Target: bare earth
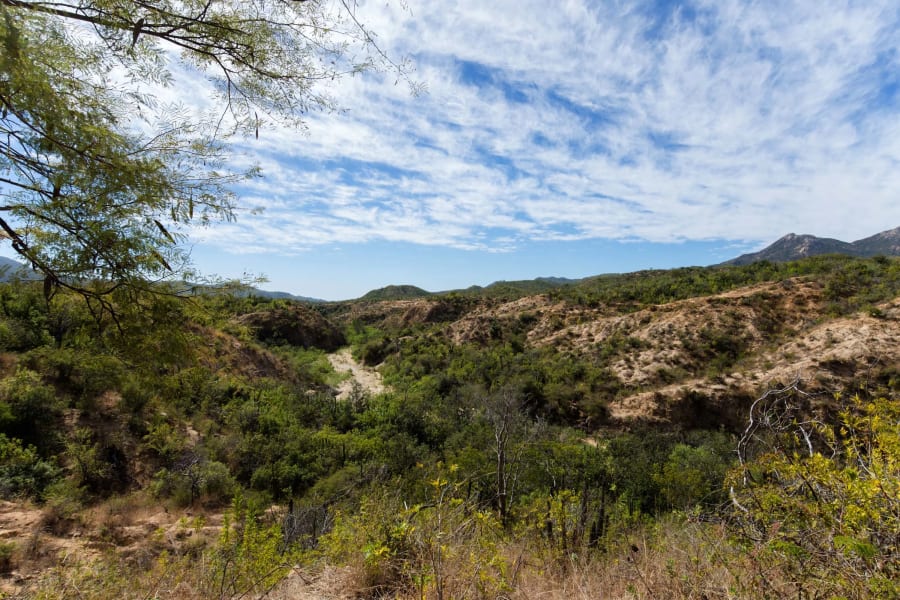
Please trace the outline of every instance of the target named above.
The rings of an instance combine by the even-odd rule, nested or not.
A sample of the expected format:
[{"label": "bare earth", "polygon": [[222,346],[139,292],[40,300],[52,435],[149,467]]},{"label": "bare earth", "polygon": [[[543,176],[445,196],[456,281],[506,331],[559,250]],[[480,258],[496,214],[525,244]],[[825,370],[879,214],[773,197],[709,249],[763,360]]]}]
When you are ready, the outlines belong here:
[{"label": "bare earth", "polygon": [[329,354],[328,358],[337,373],[349,373],[350,377],[339,384],[337,399],[342,400],[348,398],[356,384],[364,391],[373,395],[384,393],[386,389],[378,372],[373,369],[359,364],[352,356],[349,348],[345,348],[335,353]]}]

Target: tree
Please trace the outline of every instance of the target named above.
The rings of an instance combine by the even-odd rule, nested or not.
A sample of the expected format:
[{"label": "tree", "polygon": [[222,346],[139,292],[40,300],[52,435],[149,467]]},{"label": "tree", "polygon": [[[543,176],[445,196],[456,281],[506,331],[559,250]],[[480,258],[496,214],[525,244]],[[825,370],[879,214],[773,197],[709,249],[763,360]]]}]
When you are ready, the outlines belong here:
[{"label": "tree", "polygon": [[[187,256],[180,246],[187,226],[234,218],[235,198],[230,186],[239,180],[256,174],[254,168],[237,173],[226,165],[228,138],[237,134],[259,136],[260,127],[273,122],[301,127],[304,112],[335,105],[319,83],[370,69],[390,68],[406,79],[407,65],[391,61],[374,42],[372,34],[357,20],[354,0],[113,0],[45,1],[0,0],[0,234],[25,261],[45,277],[44,290],[48,298],[60,287],[73,289],[101,308],[110,308],[113,293],[146,289],[149,283],[188,274]],[[158,100],[158,91],[173,84],[173,63],[206,76],[216,90],[210,109],[199,115]]]},{"label": "tree", "polygon": [[495,459],[495,471],[496,505],[499,517],[504,525],[508,523],[510,507],[517,491],[522,464],[522,455],[526,446],[526,441],[535,428],[524,413],[524,400],[518,391],[510,387],[505,387],[485,399],[485,416],[491,427],[494,443],[492,449]]}]

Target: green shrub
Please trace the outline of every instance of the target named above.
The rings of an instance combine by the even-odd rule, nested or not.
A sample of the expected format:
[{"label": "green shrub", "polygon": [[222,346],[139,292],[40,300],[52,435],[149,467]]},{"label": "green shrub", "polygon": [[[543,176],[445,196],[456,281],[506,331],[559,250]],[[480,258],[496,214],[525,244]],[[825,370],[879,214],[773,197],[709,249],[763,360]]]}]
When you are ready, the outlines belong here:
[{"label": "green shrub", "polygon": [[56,481],[48,486],[45,491],[46,500],[42,520],[42,526],[55,535],[65,535],[79,519],[79,514],[87,501],[86,491],[73,479],[65,478]]},{"label": "green shrub", "polygon": [[96,398],[106,392],[120,389],[125,376],[125,368],[121,361],[115,357],[91,350],[84,350],[43,346],[27,353],[24,357],[23,364],[57,386],[62,391],[80,404],[82,408],[93,409]]},{"label": "green shrub", "polygon": [[185,447],[186,439],[184,432],[178,430],[165,421],[161,421],[150,425],[147,433],[143,438],[144,443],[149,450],[156,454],[163,464],[170,465],[180,456]]},{"label": "green shrub", "polygon": [[660,487],[661,493],[670,507],[685,510],[701,504],[714,505],[721,501],[722,484],[729,465],[728,461],[708,447],[694,447],[680,442],[673,448],[660,472],[654,474],[654,480]]},{"label": "green shrub", "polygon": [[0,381],[0,428],[19,438],[24,442],[35,446],[44,454],[54,447],[58,434],[56,424],[62,413],[62,403],[58,398],[54,387],[45,384],[39,374],[26,368],[20,368],[14,375]]},{"label": "green shrub", "polygon": [[[759,417],[766,416],[773,427],[749,430],[741,445],[744,456],[751,458],[729,476],[734,500],[732,525],[737,538],[761,564],[751,572],[765,593],[797,597],[900,598],[900,546],[897,535],[900,530],[900,402],[884,399],[866,402],[856,399],[841,413],[836,427],[798,418],[789,397],[780,397],[778,403],[758,403]],[[768,572],[774,569],[782,572],[783,589],[772,589]]]},{"label": "green shrub", "polygon": [[188,453],[172,469],[162,468],[154,476],[151,489],[155,496],[171,498],[178,506],[190,506],[199,501],[209,506],[219,506],[230,502],[239,487],[226,465],[219,462],[202,459]]},{"label": "green shrub", "polygon": [[6,574],[13,570],[14,563],[13,559],[16,548],[16,543],[9,541],[0,541],[0,574]]},{"label": "green shrub", "polygon": [[502,554],[503,530],[497,515],[477,506],[467,492],[469,482],[460,478],[457,466],[438,463],[433,470],[424,467],[417,469],[424,491],[419,503],[403,502],[395,489],[376,489],[363,498],[359,510],[351,514],[338,512],[333,530],[321,538],[322,551],[332,561],[349,565],[356,576],[358,587],[369,590],[375,597],[402,597],[411,592],[418,598],[496,598],[509,591],[508,565]]},{"label": "green shrub", "polygon": [[50,461],[42,459],[33,446],[24,447],[19,439],[9,438],[4,434],[0,434],[0,496],[7,499],[22,496],[38,499],[42,499],[47,486],[54,482],[60,475],[59,469]]},{"label": "green shrub", "polygon": [[206,573],[202,586],[207,597],[224,598],[265,597],[279,581],[283,579],[298,562],[298,553],[292,548],[284,546],[280,524],[266,521],[260,510],[242,497],[236,497],[223,523],[218,541],[205,553],[204,562]]}]

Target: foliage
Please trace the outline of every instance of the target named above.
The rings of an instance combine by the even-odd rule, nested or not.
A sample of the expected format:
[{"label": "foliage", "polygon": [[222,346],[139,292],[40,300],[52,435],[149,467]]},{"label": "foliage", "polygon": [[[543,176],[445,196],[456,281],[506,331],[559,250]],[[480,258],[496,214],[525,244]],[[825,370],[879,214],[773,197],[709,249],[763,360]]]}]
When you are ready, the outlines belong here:
[{"label": "foliage", "polygon": [[823,282],[829,299],[835,302],[835,310],[843,314],[867,303],[893,298],[900,289],[900,259],[865,259],[836,255],[824,255],[783,263],[762,261],[743,266],[690,267],[667,270],[652,270],[618,275],[604,275],[584,280],[578,284],[549,292],[550,296],[593,307],[613,305],[625,310],[634,310],[654,304],[662,304],[683,299],[720,293],[743,286],[769,281],[781,281],[796,277],[809,277]]},{"label": "foliage", "polygon": [[378,489],[364,498],[358,511],[352,514],[339,514],[333,530],[322,538],[323,551],[330,559],[351,562],[359,570],[360,586],[379,596],[415,591],[416,597],[432,597],[438,599],[472,597],[494,597],[508,588],[508,565],[501,553],[502,527],[496,515],[478,507],[467,493],[468,481],[460,477],[458,465],[437,463],[432,470],[419,465],[415,474],[425,479],[420,501],[410,505],[385,489]]},{"label": "foliage", "polygon": [[[538,311],[484,319],[481,335],[459,344],[439,321],[378,325],[345,317],[354,350],[374,349],[391,392],[339,402],[330,388],[337,380],[323,351],[281,345],[264,347],[235,316],[286,309],[289,301],[217,295],[117,312],[120,326],[99,330],[87,307],[71,292],[61,291],[46,302],[37,283],[0,285],[0,317],[9,330],[28,334],[0,357],[0,491],[43,501],[45,535],[90,531],[88,522],[108,495],[148,488],[171,510],[215,511],[234,497],[235,509],[218,541],[199,534],[180,546],[158,533],[134,565],[106,555],[98,562],[47,572],[46,597],[61,597],[74,586],[90,597],[220,597],[262,595],[299,560],[308,569],[327,561],[347,565],[358,594],[399,597],[766,597],[800,596],[891,597],[896,549],[897,413],[896,404],[867,397],[837,416],[832,405],[791,390],[754,405],[752,426],[739,443],[743,463],[727,480],[735,488],[731,503],[723,478],[735,462],[735,437],[699,391],[669,409],[700,413],[703,418],[679,420],[686,429],[618,428],[607,416],[605,404],[630,390],[612,374],[610,364],[645,348],[641,339],[618,333],[594,342],[596,352],[578,354],[529,344],[529,331],[546,321]],[[756,274],[768,277],[806,269],[824,292],[830,281],[858,281],[823,302],[863,308],[894,292],[896,262],[820,259],[809,264],[766,268]],[[742,360],[745,347],[734,314],[727,313],[684,335],[703,372]],[[768,336],[782,333],[770,297],[759,292],[739,297]],[[499,301],[459,296],[442,301],[455,316]],[[631,310],[657,293],[648,276],[645,290],[623,305],[598,310]],[[669,276],[673,293],[691,293],[690,271]],[[895,373],[890,367],[869,382],[891,386]],[[697,290],[718,280],[712,271],[694,281]],[[247,367],[246,357],[258,360],[264,374]],[[823,406],[815,421],[810,406]]]},{"label": "foliage", "polygon": [[675,445],[659,472],[654,474],[654,481],[659,484],[662,496],[670,507],[688,510],[700,503],[714,504],[721,499],[721,492],[726,470],[728,465],[714,450],[707,446],[694,447],[680,443]]},{"label": "foliage", "polygon": [[0,287],[0,349],[14,351],[25,351],[51,342],[52,338],[49,329],[49,318],[46,302],[35,285],[15,280]]},{"label": "foliage", "polygon": [[[357,21],[351,3],[297,2],[148,2],[137,4],[122,1],[52,2],[36,1],[0,3],[0,40],[4,46],[0,67],[0,230],[20,256],[42,274],[47,299],[60,287],[75,290],[89,300],[94,310],[108,310],[151,289],[147,283],[187,273],[187,254],[179,245],[189,226],[234,217],[234,198],[229,185],[256,171],[236,172],[225,164],[228,138],[235,133],[256,135],[272,121],[301,127],[304,112],[334,106],[322,83],[373,68],[389,67],[405,78],[406,66],[392,62],[375,44],[372,34]],[[172,63],[210,81],[213,98],[209,110],[198,113],[161,103],[154,91],[174,84]]]},{"label": "foliage", "polygon": [[799,597],[897,597],[900,593],[900,538],[900,406],[895,400],[881,399],[865,402],[857,397],[843,407],[836,425],[799,419],[789,393],[763,398],[756,408],[756,419],[763,418],[769,427],[749,429],[741,448],[755,456],[730,476],[734,500],[733,522],[737,538],[752,550],[765,567],[760,569],[757,585],[773,594],[778,593],[767,584],[770,569],[784,569],[793,594]]},{"label": "foliage", "polygon": [[[125,381],[125,367],[119,358],[105,354],[100,354],[86,349],[58,348],[43,346],[27,353],[24,357],[23,364],[35,373],[40,375],[42,380],[53,384],[56,391],[60,391],[84,408],[89,408],[95,399],[105,392],[120,389]],[[51,403],[45,402],[46,409],[50,409]]]},{"label": "foliage", "polygon": [[114,440],[102,439],[88,428],[78,428],[64,446],[75,483],[89,492],[104,495],[114,491],[123,491],[128,483],[128,458],[122,449]]},{"label": "foliage", "polygon": [[56,425],[62,410],[62,405],[53,387],[45,384],[37,373],[25,368],[19,368],[14,375],[0,381],[0,429],[19,438],[26,443],[35,445],[44,455],[55,448],[57,436]]},{"label": "foliage", "polygon": [[0,543],[0,573],[5,574],[9,573],[12,569],[13,565],[13,556],[16,549],[16,543],[4,541]]},{"label": "foliage", "polygon": [[223,523],[218,541],[209,551],[209,560],[203,588],[210,596],[219,598],[252,596],[257,597],[265,596],[290,570],[297,560],[297,554],[286,550],[282,544],[282,531],[278,524],[267,522],[260,513],[259,508],[239,495],[234,499],[231,512]]},{"label": "foliage", "polygon": [[230,502],[238,487],[227,466],[220,462],[207,460],[192,453],[186,453],[171,469],[163,468],[155,474],[151,489],[156,496],[172,498],[177,505],[191,507],[199,500],[206,506],[222,506]]},{"label": "foliage", "polygon": [[20,440],[8,437],[4,434],[0,434],[0,497],[8,499],[21,496],[42,499],[46,487],[59,477],[59,470],[52,461],[42,459],[33,446],[24,446]]}]

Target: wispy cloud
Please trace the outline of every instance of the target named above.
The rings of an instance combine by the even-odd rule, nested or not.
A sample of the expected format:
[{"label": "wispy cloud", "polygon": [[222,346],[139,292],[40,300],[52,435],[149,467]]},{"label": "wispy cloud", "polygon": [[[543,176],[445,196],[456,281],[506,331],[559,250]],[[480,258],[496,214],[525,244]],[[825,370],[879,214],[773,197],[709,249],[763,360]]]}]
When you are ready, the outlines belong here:
[{"label": "wispy cloud", "polygon": [[195,237],[235,252],[297,252],[321,244],[385,240],[503,251],[531,241],[599,238],[658,241],[697,240],[766,240],[792,229],[851,240],[900,224],[900,76],[900,6],[891,0],[856,3],[819,1],[563,2],[549,7],[546,2],[458,0],[454,2],[410,2],[409,13],[376,1],[362,6],[361,15],[389,53],[413,56],[429,93],[415,98],[389,77],[369,76],[340,81],[334,91],[345,111],[309,115],[309,136],[274,128],[241,145],[266,175],[242,189],[247,208],[265,208],[261,215],[243,214],[237,223],[195,232]]}]

